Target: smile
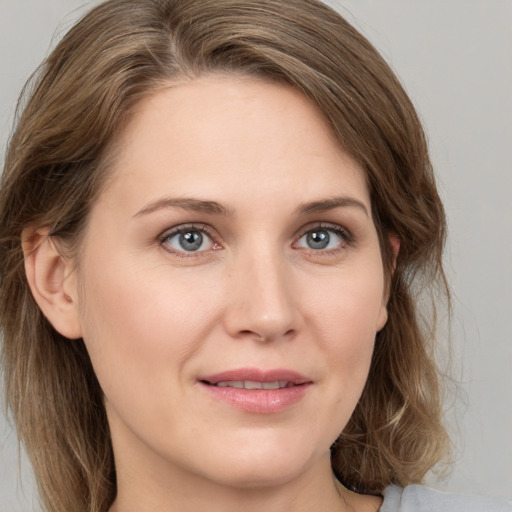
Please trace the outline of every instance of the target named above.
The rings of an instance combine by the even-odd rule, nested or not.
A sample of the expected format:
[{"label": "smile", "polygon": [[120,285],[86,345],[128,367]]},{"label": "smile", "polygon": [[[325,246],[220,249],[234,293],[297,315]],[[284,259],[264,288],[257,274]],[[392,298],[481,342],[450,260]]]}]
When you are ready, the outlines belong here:
[{"label": "smile", "polygon": [[219,387],[229,387],[241,389],[252,390],[275,390],[293,386],[296,384],[286,381],[263,382],[253,381],[222,381],[212,385]]},{"label": "smile", "polygon": [[272,370],[264,370],[249,368],[243,368],[203,377],[199,381],[200,386],[214,399],[246,412],[261,414],[270,414],[284,411],[302,400],[313,383],[312,380],[294,371],[280,369]]}]

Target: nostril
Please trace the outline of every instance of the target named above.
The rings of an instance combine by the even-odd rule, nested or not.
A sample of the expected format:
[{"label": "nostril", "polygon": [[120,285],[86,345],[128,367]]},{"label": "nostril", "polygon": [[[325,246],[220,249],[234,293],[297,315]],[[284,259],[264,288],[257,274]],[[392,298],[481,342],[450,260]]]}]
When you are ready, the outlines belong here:
[{"label": "nostril", "polygon": [[266,334],[247,329],[239,331],[239,337],[253,338],[257,341],[265,343],[274,339],[279,338],[292,338],[295,334],[295,329],[287,329],[284,333],[276,335],[274,334]]},{"label": "nostril", "polygon": [[246,329],[244,330],[239,331],[239,335],[240,337],[251,338],[255,339],[256,341],[265,342],[269,340],[270,338],[271,337],[251,330]]}]

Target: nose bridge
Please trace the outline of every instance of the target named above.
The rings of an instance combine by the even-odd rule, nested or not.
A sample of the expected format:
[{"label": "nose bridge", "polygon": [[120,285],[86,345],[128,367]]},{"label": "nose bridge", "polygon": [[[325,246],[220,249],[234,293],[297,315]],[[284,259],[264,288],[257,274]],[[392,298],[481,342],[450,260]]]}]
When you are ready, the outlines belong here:
[{"label": "nose bridge", "polygon": [[265,244],[260,244],[259,247],[239,255],[236,262],[234,271],[231,277],[233,294],[228,314],[229,322],[229,329],[232,335],[239,336],[252,336],[259,339],[268,340],[275,339],[285,335],[289,335],[298,328],[298,314],[296,299],[293,294],[293,279],[292,270],[282,252]]}]

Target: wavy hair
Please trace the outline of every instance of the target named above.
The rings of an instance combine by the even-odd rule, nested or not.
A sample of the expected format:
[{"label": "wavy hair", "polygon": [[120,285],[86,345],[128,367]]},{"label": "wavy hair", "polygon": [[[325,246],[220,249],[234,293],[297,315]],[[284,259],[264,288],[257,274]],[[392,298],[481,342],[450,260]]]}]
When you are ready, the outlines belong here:
[{"label": "wavy hair", "polygon": [[[434,308],[418,308],[425,291],[434,290],[450,299],[441,261],[446,229],[444,211],[437,192],[423,129],[413,106],[393,72],[371,44],[335,11],[315,0],[109,0],[91,10],[64,36],[25,90],[25,101],[7,151],[0,193],[0,322],[3,334],[2,357],[7,403],[33,466],[43,503],[50,512],[107,512],[116,494],[115,466],[102,392],[82,340],[71,341],[56,332],[36,305],[26,280],[21,242],[22,230],[29,225],[46,226],[66,247],[77,248],[92,205],[108,176],[110,150],[136,103],[170,81],[216,72],[257,76],[289,84],[311,99],[329,122],[340,144],[365,170],[389,289],[388,322],[377,338],[368,381],[354,413],[331,450],[333,470],[342,483],[358,492],[378,493],[389,483],[402,485],[421,482],[426,472],[445,455],[449,442],[443,427],[439,377],[432,350]],[[402,245],[396,262],[388,237],[396,236]]]}]

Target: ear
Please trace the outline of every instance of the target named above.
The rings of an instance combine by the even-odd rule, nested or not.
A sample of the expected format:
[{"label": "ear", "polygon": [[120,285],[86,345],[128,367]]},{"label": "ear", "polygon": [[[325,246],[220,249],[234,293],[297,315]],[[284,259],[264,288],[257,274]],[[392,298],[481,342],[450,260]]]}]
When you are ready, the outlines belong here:
[{"label": "ear", "polygon": [[22,246],[24,254],[25,270],[27,278],[32,294],[40,309],[56,330],[65,337],[72,339],[81,338],[82,332],[78,312],[76,277],[73,267],[73,262],[65,259],[59,252],[54,241],[49,234],[49,228],[26,228],[22,233]]},{"label": "ear", "polygon": [[399,238],[395,235],[390,235],[390,244],[392,248],[393,254],[393,267],[392,265],[393,273],[396,268],[396,264],[398,256],[400,249],[400,242]]},{"label": "ear", "polygon": [[387,283],[382,304],[377,323],[377,332],[381,330],[385,325],[387,321],[388,317],[388,311],[387,304],[389,300],[390,291],[392,274],[393,274],[396,268],[396,263],[400,248],[400,241],[397,236],[392,234],[389,238],[389,241],[392,249],[393,255],[392,269],[391,274]]}]

